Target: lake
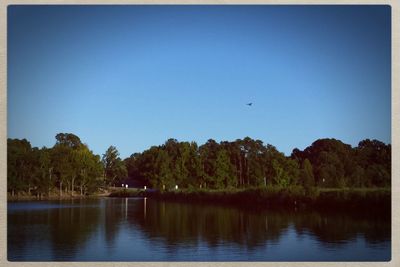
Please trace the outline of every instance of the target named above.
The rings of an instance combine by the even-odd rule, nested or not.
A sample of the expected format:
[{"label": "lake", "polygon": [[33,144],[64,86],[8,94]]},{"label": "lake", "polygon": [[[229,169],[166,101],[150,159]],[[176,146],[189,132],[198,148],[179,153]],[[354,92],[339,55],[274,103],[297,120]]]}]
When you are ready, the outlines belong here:
[{"label": "lake", "polygon": [[15,261],[389,261],[391,257],[391,219],[368,214],[326,213],[294,210],[288,211],[240,209],[224,206],[168,202],[145,198],[96,198],[53,201],[8,202],[8,239],[8,261]]}]

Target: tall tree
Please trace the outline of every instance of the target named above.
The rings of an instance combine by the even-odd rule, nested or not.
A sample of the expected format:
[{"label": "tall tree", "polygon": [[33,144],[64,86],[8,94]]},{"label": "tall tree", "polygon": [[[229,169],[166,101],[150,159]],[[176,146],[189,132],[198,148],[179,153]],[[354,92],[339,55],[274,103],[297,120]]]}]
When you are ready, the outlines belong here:
[{"label": "tall tree", "polygon": [[235,184],[235,174],[234,167],[231,165],[229,157],[227,151],[222,148],[220,149],[219,149],[216,156],[215,175],[213,184],[214,188],[220,189],[221,188],[233,187]]},{"label": "tall tree", "polygon": [[60,145],[69,147],[74,149],[79,148],[82,144],[82,143],[79,137],[71,133],[58,133],[56,136],[56,146]]},{"label": "tall tree", "polygon": [[201,161],[203,166],[202,165],[202,170],[203,176],[200,183],[200,186],[206,188],[212,186],[214,177],[215,175],[216,167],[216,163],[218,147],[218,143],[216,143],[214,139],[209,139],[206,143],[199,148]]},{"label": "tall tree", "polygon": [[202,168],[202,164],[198,147],[196,143],[197,142],[191,142],[190,147],[190,149],[188,159],[186,163],[186,169],[188,170],[189,176],[185,184],[189,187],[196,187],[196,188],[200,187],[200,181],[203,175]]},{"label": "tall tree", "polygon": [[312,166],[309,160],[307,158],[303,161],[302,165],[301,174],[301,180],[302,184],[306,189],[310,189],[311,187],[315,185],[315,181],[313,171]]},{"label": "tall tree", "polygon": [[65,187],[68,181],[71,176],[73,171],[72,166],[70,160],[70,156],[72,152],[72,150],[70,147],[62,145],[55,145],[51,151],[51,164],[53,167],[53,172],[57,180],[59,191],[60,196],[62,196],[63,187]]},{"label": "tall tree", "polygon": [[83,146],[81,149],[77,150],[75,154],[76,161],[77,165],[77,180],[79,188],[80,194],[83,195],[89,192],[93,191],[99,187],[102,186],[103,180],[101,176],[103,172],[103,166],[100,159],[99,155],[94,155],[92,151],[91,152],[87,146]]},{"label": "tall tree", "polygon": [[8,184],[8,188],[12,195],[28,189],[30,181],[29,182],[31,167],[31,144],[25,139],[20,140],[18,139],[7,139],[7,159],[8,167],[7,165]]},{"label": "tall tree", "polygon": [[104,168],[104,174],[105,180],[108,185],[115,185],[120,182],[120,180],[126,177],[127,175],[127,170],[125,165],[123,161],[119,158],[119,153],[115,146],[110,146],[103,155],[102,160]]},{"label": "tall tree", "polygon": [[389,186],[391,182],[391,145],[386,145],[382,142],[375,140],[365,139],[360,142],[356,148],[356,156],[358,165],[364,169],[364,179],[363,183],[372,186]]}]

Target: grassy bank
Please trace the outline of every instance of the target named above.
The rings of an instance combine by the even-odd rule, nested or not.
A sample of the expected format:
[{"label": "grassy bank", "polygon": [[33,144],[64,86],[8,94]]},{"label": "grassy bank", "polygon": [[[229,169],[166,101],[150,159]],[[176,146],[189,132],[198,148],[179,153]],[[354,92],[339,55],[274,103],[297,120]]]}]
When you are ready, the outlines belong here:
[{"label": "grassy bank", "polygon": [[113,197],[150,197],[158,199],[174,201],[181,201],[187,203],[201,203],[224,204],[244,207],[259,208],[298,209],[305,209],[309,208],[321,210],[345,210],[357,212],[367,212],[372,211],[381,214],[390,214],[391,206],[391,191],[387,188],[366,189],[362,188],[356,189],[328,189],[314,188],[306,192],[302,187],[280,188],[272,187],[270,188],[256,188],[240,190],[177,190],[165,192],[152,192],[134,189],[129,189],[117,190],[109,195]]},{"label": "grassy bank", "polygon": [[105,189],[101,189],[91,194],[82,195],[78,192],[73,192],[73,194],[70,193],[72,192],[64,192],[61,196],[58,190],[53,190],[46,194],[42,195],[29,194],[25,192],[13,195],[9,193],[7,193],[7,201],[25,201],[46,200],[75,199],[99,197],[105,197],[110,195],[110,190]]},{"label": "grassy bank", "polygon": [[112,190],[108,196],[111,197],[149,197],[149,195],[150,193],[142,189],[137,189],[131,188],[127,189],[123,188],[125,189],[120,189]]},{"label": "grassy bank", "polygon": [[66,194],[60,195],[55,191],[45,197],[39,198],[32,196],[25,195],[13,196],[8,195],[7,200],[11,201],[20,200],[44,200],[67,199],[110,196],[111,197],[146,197],[163,200],[187,203],[200,203],[218,205],[227,205],[249,209],[309,209],[325,211],[345,211],[367,213],[372,213],[381,216],[390,216],[391,212],[391,192],[390,188],[372,188],[338,189],[314,188],[307,191],[300,187],[281,188],[275,187],[270,187],[266,188],[235,189],[227,190],[196,190],[182,189],[162,192],[131,188],[127,189],[111,188],[97,192],[91,195],[82,196],[77,194],[73,196]]}]

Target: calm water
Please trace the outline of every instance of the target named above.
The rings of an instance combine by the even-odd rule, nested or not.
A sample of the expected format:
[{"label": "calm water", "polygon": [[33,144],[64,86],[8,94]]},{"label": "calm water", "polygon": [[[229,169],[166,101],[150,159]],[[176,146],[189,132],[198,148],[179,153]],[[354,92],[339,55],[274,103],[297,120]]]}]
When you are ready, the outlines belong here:
[{"label": "calm water", "polygon": [[8,202],[8,260],[13,261],[388,261],[391,257],[391,225],[390,220],[372,216],[356,216],[347,214],[323,214],[315,212],[301,212],[251,211],[226,207],[165,202],[140,198],[104,198],[94,199],[58,201]]}]

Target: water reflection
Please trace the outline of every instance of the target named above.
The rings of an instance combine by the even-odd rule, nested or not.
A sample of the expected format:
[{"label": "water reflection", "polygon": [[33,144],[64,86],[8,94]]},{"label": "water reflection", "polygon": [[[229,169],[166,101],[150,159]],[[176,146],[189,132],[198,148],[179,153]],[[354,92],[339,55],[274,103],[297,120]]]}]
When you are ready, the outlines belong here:
[{"label": "water reflection", "polygon": [[234,243],[251,248],[264,243],[269,240],[278,240],[281,232],[288,226],[288,220],[279,216],[273,216],[269,223],[268,232],[265,226],[265,215],[256,214],[230,208],[210,206],[188,205],[177,203],[169,203],[153,201],[149,200],[147,206],[149,211],[143,210],[146,215],[144,220],[138,220],[136,213],[131,213],[128,219],[130,224],[137,225],[147,233],[150,239],[163,238],[167,244],[175,244],[184,243],[193,245],[198,243],[200,240],[206,242],[209,246],[214,247],[222,242],[229,243]]},{"label": "water reflection", "polygon": [[131,213],[128,219],[130,224],[138,225],[152,238],[163,238],[168,243],[195,243],[200,240],[207,242],[209,246],[217,246],[220,242],[237,244],[251,249],[269,242],[278,242],[282,233],[288,229],[289,225],[293,225],[298,235],[312,235],[323,244],[340,245],[353,240],[361,234],[368,242],[377,243],[390,240],[390,221],[385,220],[371,216],[352,216],[344,214],[323,214],[315,212],[255,212],[226,207],[160,202],[150,200],[147,205],[148,211],[144,210],[145,220],[138,220],[137,213]]},{"label": "water reflection", "polygon": [[[11,213],[8,214],[8,249],[9,255],[14,253],[23,255],[24,251],[34,257],[39,257],[43,252],[40,244],[44,241],[49,244],[49,249],[46,253],[50,259],[61,258],[68,258],[76,252],[79,246],[84,246],[87,239],[99,225],[99,210],[97,205],[93,206],[91,201],[65,201],[58,205],[55,203],[51,203],[52,206],[56,205],[60,208],[40,209],[29,210],[29,205],[27,209],[20,209],[26,203],[18,203],[19,205],[15,205],[16,211],[11,206]],[[43,203],[47,205],[50,203]]]},{"label": "water reflection", "polygon": [[[359,246],[360,238],[371,248],[374,244],[383,245],[383,253],[373,251],[377,256],[371,260],[390,260],[390,250],[391,226],[390,219],[366,215],[328,214],[313,212],[254,211],[211,205],[198,205],[158,201],[151,199],[128,199],[110,198],[104,199],[61,201],[55,202],[35,202],[36,207],[43,204],[43,208],[30,208],[30,203],[8,203],[8,260],[79,260],[192,260],[182,252],[191,249],[200,255],[198,260],[208,260],[200,253],[214,251],[216,260],[227,260],[228,254],[234,251],[242,255],[236,260],[252,260],[251,255],[256,256],[256,260],[279,260],[273,251],[286,249],[289,254],[281,260],[315,260],[315,258],[298,258],[291,256],[287,244],[295,246],[311,240],[316,246],[315,250],[327,251],[334,249],[339,257],[334,260],[347,260],[352,255],[342,254],[352,245]],[[367,253],[371,254],[371,250],[365,250],[364,245],[358,260],[368,260]],[[131,247],[131,253],[127,256],[124,251]],[[133,246],[138,250],[137,254],[132,252]]]}]

